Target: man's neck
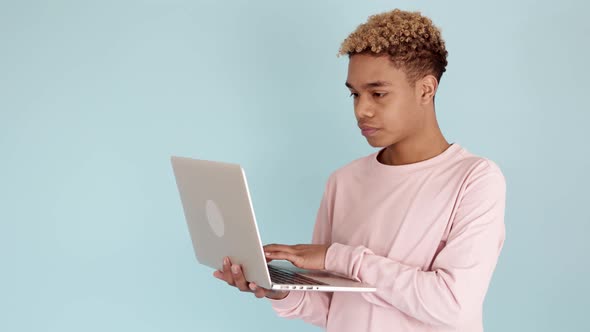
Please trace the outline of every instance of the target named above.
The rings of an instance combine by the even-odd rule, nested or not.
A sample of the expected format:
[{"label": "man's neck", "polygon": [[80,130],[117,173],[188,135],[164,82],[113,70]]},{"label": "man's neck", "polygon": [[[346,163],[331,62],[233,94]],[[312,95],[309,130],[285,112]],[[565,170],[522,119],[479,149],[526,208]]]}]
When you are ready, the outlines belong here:
[{"label": "man's neck", "polygon": [[418,137],[411,137],[387,147],[378,157],[378,160],[382,163],[388,165],[403,165],[415,163],[433,158],[445,151],[450,145],[447,141],[438,127],[436,129],[425,135]]}]

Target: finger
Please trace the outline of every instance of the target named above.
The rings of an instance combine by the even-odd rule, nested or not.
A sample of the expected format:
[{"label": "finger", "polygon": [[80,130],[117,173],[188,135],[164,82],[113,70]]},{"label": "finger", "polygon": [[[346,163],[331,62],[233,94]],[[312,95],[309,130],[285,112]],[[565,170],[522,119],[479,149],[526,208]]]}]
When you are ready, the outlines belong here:
[{"label": "finger", "polygon": [[250,283],[249,286],[250,289],[254,294],[257,298],[262,298],[266,296],[267,290],[261,287],[259,287],[254,283]]},{"label": "finger", "polygon": [[255,284],[257,283],[251,282],[247,284],[249,285],[248,286],[249,290],[253,292],[254,293],[260,288]]},{"label": "finger", "polygon": [[223,272],[219,270],[215,270],[217,271],[214,271],[213,276],[218,279],[223,280],[224,280],[223,277]]},{"label": "finger", "polygon": [[267,290],[263,288],[259,287],[255,290],[254,295],[258,298],[263,298],[267,296],[268,290]]},{"label": "finger", "polygon": [[231,266],[231,270],[233,275],[234,283],[235,281],[235,286],[242,291],[249,291],[249,288],[243,274],[242,270],[240,266],[236,264],[235,264]]},{"label": "finger", "polygon": [[290,293],[287,291],[279,291],[271,290],[261,287],[258,286],[254,283],[250,283],[250,288],[253,292],[254,294],[257,298],[261,298],[266,297],[270,299],[279,300],[283,299]]},{"label": "finger", "polygon": [[267,252],[266,254],[266,258],[269,258],[273,260],[287,260],[294,264],[296,266],[301,263],[301,257],[298,256],[290,253],[282,252]]},{"label": "finger", "polygon": [[294,253],[294,250],[292,246],[286,245],[274,244],[270,244],[263,247],[263,248],[265,252],[277,252],[275,251],[283,252]]},{"label": "finger", "polygon": [[254,295],[258,298],[262,298],[266,297],[266,296],[269,291],[263,288],[258,288],[254,293]]},{"label": "finger", "polygon": [[236,286],[235,285],[231,270],[231,263],[228,257],[226,257],[224,258],[223,267],[223,278],[229,285],[234,286]]}]

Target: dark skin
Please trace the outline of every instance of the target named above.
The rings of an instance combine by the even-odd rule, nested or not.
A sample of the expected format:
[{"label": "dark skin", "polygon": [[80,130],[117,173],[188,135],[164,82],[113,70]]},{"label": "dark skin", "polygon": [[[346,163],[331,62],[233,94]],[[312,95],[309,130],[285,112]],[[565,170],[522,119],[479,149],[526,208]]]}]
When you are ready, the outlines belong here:
[{"label": "dark skin", "polygon": [[[354,112],[358,126],[370,145],[374,147],[386,147],[377,159],[384,165],[398,165],[411,164],[432,158],[443,152],[450,146],[442,134],[435,115],[434,99],[438,86],[438,80],[432,75],[426,75],[415,82],[410,82],[402,69],[396,68],[387,56],[375,56],[367,54],[355,54],[350,57],[346,84],[354,101]],[[310,270],[325,270],[325,256],[330,245],[301,244],[297,245],[287,245],[271,244],[264,247],[268,262],[275,260],[288,260],[297,267]],[[282,299],[288,295],[289,291],[277,291],[265,289],[245,280],[239,265],[233,265],[226,257],[223,270],[214,272],[215,277],[222,280],[244,292],[252,292],[258,298]]]}]

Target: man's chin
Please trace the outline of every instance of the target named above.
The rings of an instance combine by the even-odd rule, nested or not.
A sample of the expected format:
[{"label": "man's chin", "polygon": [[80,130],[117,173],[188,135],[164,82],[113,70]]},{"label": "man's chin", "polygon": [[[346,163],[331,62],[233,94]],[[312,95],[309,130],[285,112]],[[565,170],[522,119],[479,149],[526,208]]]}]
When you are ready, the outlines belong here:
[{"label": "man's chin", "polygon": [[381,144],[377,144],[370,142],[369,141],[369,145],[374,148],[382,148],[386,146],[387,145]]},{"label": "man's chin", "polygon": [[375,140],[368,138],[367,141],[369,145],[375,148],[382,148],[387,146],[390,144],[387,144],[379,140]]}]

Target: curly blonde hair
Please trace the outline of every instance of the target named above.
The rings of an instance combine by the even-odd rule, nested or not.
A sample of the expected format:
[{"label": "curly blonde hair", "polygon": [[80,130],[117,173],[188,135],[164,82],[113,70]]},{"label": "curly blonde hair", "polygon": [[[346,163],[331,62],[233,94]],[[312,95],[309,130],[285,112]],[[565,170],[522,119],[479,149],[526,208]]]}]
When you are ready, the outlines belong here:
[{"label": "curly blonde hair", "polygon": [[422,16],[420,12],[409,12],[396,9],[395,10],[370,16],[366,22],[360,25],[342,42],[338,56],[348,54],[349,57],[360,53],[378,56],[383,52],[387,53],[395,66],[402,69],[406,73],[409,82],[413,85],[419,79],[429,74],[435,76],[439,82],[447,66],[447,53],[440,31],[429,18]]}]

